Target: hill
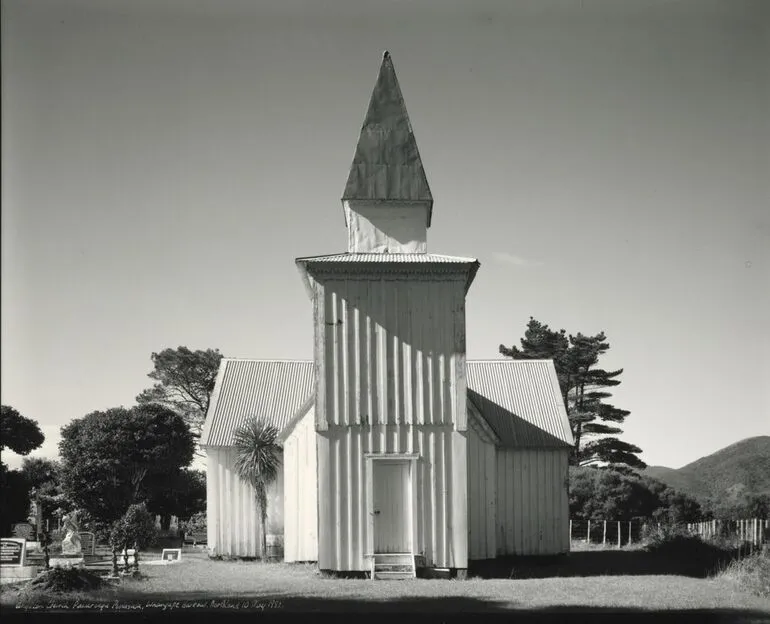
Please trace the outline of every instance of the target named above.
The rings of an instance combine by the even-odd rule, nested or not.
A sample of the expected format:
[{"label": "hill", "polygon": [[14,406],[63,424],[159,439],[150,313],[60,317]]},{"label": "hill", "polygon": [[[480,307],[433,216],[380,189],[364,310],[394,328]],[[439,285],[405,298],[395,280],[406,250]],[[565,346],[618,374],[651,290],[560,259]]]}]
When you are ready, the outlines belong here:
[{"label": "hill", "polygon": [[744,439],[678,469],[673,469],[661,466],[649,466],[644,473],[692,496],[701,501],[709,499],[724,501],[734,501],[745,495],[770,495],[770,436],[760,436]]}]

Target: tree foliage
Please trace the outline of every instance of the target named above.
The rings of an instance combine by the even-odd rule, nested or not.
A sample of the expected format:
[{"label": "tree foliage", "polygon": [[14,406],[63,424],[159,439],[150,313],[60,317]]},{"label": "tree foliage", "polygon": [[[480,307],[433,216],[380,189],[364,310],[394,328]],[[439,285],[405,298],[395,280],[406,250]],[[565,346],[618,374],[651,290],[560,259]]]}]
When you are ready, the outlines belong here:
[{"label": "tree foliage", "polygon": [[77,505],[85,510],[97,521],[111,522],[123,515],[130,504],[142,501],[147,497],[147,489],[154,478],[161,478],[191,463],[194,452],[194,442],[188,427],[178,414],[160,405],[146,404],[129,409],[115,407],[104,412],[96,411],[62,428],[62,439],[59,446],[62,463],[62,483],[64,491]]},{"label": "tree foliage", "polygon": [[153,516],[149,512],[144,503],[130,505],[123,516],[112,524],[108,539],[113,553],[113,574],[117,575],[117,553],[124,551],[125,571],[129,571],[127,549],[135,549],[134,561],[135,569],[138,572],[138,555],[139,551],[148,547],[156,537],[157,533]]},{"label": "tree foliage", "polygon": [[570,467],[570,517],[585,521],[617,520],[624,521],[636,518],[656,518],[673,523],[695,522],[701,518],[701,510],[697,501],[683,493],[671,489],[661,482],[627,469],[588,466],[586,467]]},{"label": "tree foliage", "polygon": [[148,484],[148,491],[147,506],[150,511],[161,516],[161,527],[164,531],[169,529],[171,516],[175,516],[181,521],[187,520],[197,513],[206,510],[206,480],[204,471],[185,469],[181,469],[163,475],[159,475]]},{"label": "tree foliage", "polygon": [[20,455],[26,455],[38,448],[43,444],[45,437],[37,422],[23,416],[12,407],[3,404],[0,408],[0,451],[7,449]]},{"label": "tree foliage", "polygon": [[268,425],[256,418],[250,418],[246,423],[237,429],[234,435],[234,441],[237,452],[235,468],[240,478],[251,485],[255,491],[256,503],[260,513],[261,527],[261,547],[262,557],[266,558],[267,548],[266,540],[267,532],[267,513],[268,501],[267,492],[269,485],[276,480],[281,463],[282,450],[278,442],[278,431],[274,426]]},{"label": "tree foliage", "polygon": [[197,350],[193,351],[184,346],[174,349],[169,348],[151,355],[154,368],[147,376],[157,381],[151,388],[145,390],[136,397],[137,403],[159,403],[179,413],[188,425],[197,440],[201,433],[222,356],[218,349]]},{"label": "tree foliage", "polygon": [[583,334],[568,335],[564,329],[555,330],[531,317],[521,341],[521,347],[500,345],[500,354],[516,359],[553,359],[562,395],[568,414],[575,445],[571,459],[572,465],[587,465],[596,463],[623,464],[643,469],[646,465],[638,456],[641,449],[616,437],[622,430],[619,426],[631,412],[616,407],[606,402],[612,395],[606,389],[619,385],[623,369],[608,371],[598,367],[599,358],[608,351],[610,346],[603,331],[591,337]]},{"label": "tree foliage", "polygon": [[74,508],[74,503],[67,498],[62,488],[61,481],[61,466],[59,462],[43,458],[24,458],[21,470],[30,489],[30,497],[33,505],[41,505],[40,514],[41,526],[37,528],[39,533],[46,525],[46,521],[50,522],[57,516]]},{"label": "tree foliage", "polygon": [[3,498],[0,508],[0,535],[6,536],[11,534],[13,524],[27,520],[30,506],[29,485],[22,472],[18,470],[9,470],[5,464],[0,463],[0,488]]}]

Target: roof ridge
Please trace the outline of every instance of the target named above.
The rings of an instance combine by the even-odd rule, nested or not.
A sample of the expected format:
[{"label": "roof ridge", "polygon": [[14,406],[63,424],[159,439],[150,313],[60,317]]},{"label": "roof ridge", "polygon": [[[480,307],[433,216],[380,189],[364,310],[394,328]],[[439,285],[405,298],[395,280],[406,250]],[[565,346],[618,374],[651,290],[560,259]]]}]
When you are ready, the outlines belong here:
[{"label": "roof ridge", "polygon": [[265,362],[286,363],[313,363],[314,359],[298,359],[276,358],[259,358],[237,357],[223,357],[222,360],[231,361]]},{"label": "roof ridge", "polygon": [[516,359],[507,358],[509,359],[466,359],[466,363],[511,363],[534,362],[552,362],[554,359],[546,358]]}]

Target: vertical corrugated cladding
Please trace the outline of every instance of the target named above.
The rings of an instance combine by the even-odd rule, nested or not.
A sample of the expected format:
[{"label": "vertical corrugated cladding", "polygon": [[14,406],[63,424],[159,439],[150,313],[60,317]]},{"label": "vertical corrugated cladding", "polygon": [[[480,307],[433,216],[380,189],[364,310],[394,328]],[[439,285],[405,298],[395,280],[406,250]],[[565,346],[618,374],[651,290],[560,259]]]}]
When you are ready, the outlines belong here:
[{"label": "vertical corrugated cladding", "polygon": [[496,453],[495,445],[471,419],[468,430],[468,519],[469,536],[468,555],[469,559],[489,559],[497,556],[496,541],[496,508],[497,504]]},{"label": "vertical corrugated cladding", "polygon": [[310,409],[284,443],[284,516],[285,520],[284,531],[284,560],[288,562],[305,561],[318,561],[318,551],[317,526],[318,521],[317,492],[316,434],[314,418],[314,410]]},{"label": "vertical corrugated cladding", "polygon": [[496,547],[498,555],[517,555],[558,554],[569,551],[569,508],[567,486],[569,449],[551,449],[547,448],[517,449],[497,448],[497,532]]},{"label": "vertical corrugated cladding", "polygon": [[465,343],[464,312],[466,272],[439,276],[391,274],[326,278],[316,286],[316,354],[324,361],[318,366],[319,386],[316,421],[318,428],[319,567],[332,570],[368,570],[366,551],[371,528],[366,493],[366,453],[419,454],[416,465],[417,509],[413,511],[417,543],[412,549],[425,555],[429,566],[467,568],[467,441],[465,427]]},{"label": "vertical corrugated cladding", "polygon": [[[234,449],[222,447],[218,448],[208,447],[207,451],[207,527],[208,547],[211,554],[250,557],[259,556],[260,523],[253,488],[239,478],[234,468],[236,453]],[[282,476],[268,491],[269,504],[268,509],[268,526],[277,534],[283,534],[283,510],[279,502],[283,496]]]},{"label": "vertical corrugated cladding", "polygon": [[323,516],[318,543],[320,568],[329,570],[364,571],[369,569],[367,544],[371,543],[369,532],[371,528],[367,506],[366,454],[408,454],[422,452],[416,462],[414,483],[417,489],[417,509],[413,510],[417,543],[413,548],[416,553],[424,555],[429,566],[455,568],[467,568],[467,521],[455,516],[466,513],[464,504],[455,512],[457,506],[452,493],[456,485],[464,489],[467,482],[453,474],[453,458],[459,454],[458,447],[467,445],[465,434],[454,431],[450,426],[411,426],[373,425],[375,426],[333,427],[318,434],[319,454],[319,468],[328,474],[326,484],[319,482],[319,491],[330,495],[325,499],[319,499],[319,510]]},{"label": "vertical corrugated cladding", "polygon": [[[386,425],[409,424],[432,425],[456,424],[464,431],[465,419],[465,336],[464,323],[464,281],[450,274],[446,279],[425,279],[419,274],[408,280],[389,276],[376,279],[327,279],[316,292],[322,299],[323,314],[317,314],[317,325],[322,324],[322,338],[316,347],[325,362],[321,370],[324,379],[323,414],[318,415],[331,425],[346,426],[368,423]],[[458,398],[462,395],[462,412],[457,413]]]}]

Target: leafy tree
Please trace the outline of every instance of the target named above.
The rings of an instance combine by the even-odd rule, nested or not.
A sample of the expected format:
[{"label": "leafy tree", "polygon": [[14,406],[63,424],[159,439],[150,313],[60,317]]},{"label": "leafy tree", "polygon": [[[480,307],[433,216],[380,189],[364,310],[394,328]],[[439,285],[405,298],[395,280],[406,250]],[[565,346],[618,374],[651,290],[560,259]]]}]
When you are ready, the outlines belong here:
[{"label": "leafy tree", "polygon": [[2,492],[3,499],[0,505],[0,535],[6,536],[11,534],[13,524],[27,520],[30,507],[29,485],[22,472],[18,470],[9,470],[5,464],[0,463],[0,492]]},{"label": "leafy tree", "polygon": [[74,508],[74,504],[66,498],[61,486],[61,466],[58,462],[43,458],[24,458],[21,471],[25,478],[30,489],[30,496],[35,507],[40,506],[39,516],[40,524],[37,528],[39,535],[46,526],[46,521],[51,521],[57,510],[61,509],[69,511]]},{"label": "leafy tree", "polygon": [[237,452],[235,467],[237,473],[241,479],[250,484],[254,487],[257,507],[260,513],[261,527],[261,546],[262,558],[266,559],[267,549],[267,513],[268,501],[267,492],[269,485],[276,480],[281,462],[282,449],[277,442],[278,432],[274,426],[268,425],[256,418],[251,418],[243,425],[237,429],[234,435],[234,441]]},{"label": "leafy tree", "polygon": [[26,418],[12,407],[3,404],[0,408],[0,451],[7,449],[20,455],[26,455],[38,448],[43,444],[45,437],[36,421]]},{"label": "leafy tree", "polygon": [[701,518],[701,510],[697,501],[683,493],[675,491],[656,479],[638,473],[623,466],[619,467],[612,466],[602,467],[591,466],[577,467],[572,466],[570,470],[570,513],[572,517],[585,521],[618,520],[629,520],[641,517],[647,518],[652,517],[671,523],[695,522]]},{"label": "leafy tree", "polygon": [[62,428],[62,439],[59,446],[62,463],[62,485],[65,493],[77,505],[88,512],[98,522],[111,522],[122,516],[130,504],[143,501],[147,496],[147,485],[154,478],[163,476],[191,463],[194,452],[194,442],[188,427],[178,414],[160,405],[146,404],[129,409],[115,408],[102,412],[96,411]]},{"label": "leafy tree", "polygon": [[154,368],[147,376],[158,382],[138,395],[136,399],[139,404],[156,403],[164,405],[182,415],[196,439],[200,438],[201,433],[222,356],[218,349],[197,350],[193,351],[184,346],[174,349],[169,348],[151,355]]},{"label": "leafy tree", "polygon": [[660,499],[644,485],[638,475],[625,473],[611,469],[588,467],[570,467],[570,516],[583,520],[629,520],[639,517],[649,517],[660,505]]},{"label": "leafy tree", "polygon": [[597,463],[624,464],[637,468],[645,468],[645,463],[637,456],[642,449],[614,437],[623,431],[619,426],[631,412],[617,408],[606,402],[612,395],[605,389],[619,385],[618,377],[624,370],[607,371],[598,367],[599,357],[610,349],[604,332],[589,337],[583,334],[567,335],[565,330],[556,331],[531,317],[521,341],[521,347],[500,345],[500,354],[516,359],[553,359],[575,443],[571,459],[572,465],[588,465]]},{"label": "leafy tree", "polygon": [[186,469],[181,469],[152,479],[148,486],[148,495],[147,506],[151,512],[161,516],[161,529],[168,530],[170,526],[171,515],[176,516],[180,521],[188,519],[196,513],[205,510],[206,502],[206,483],[204,471]]}]

